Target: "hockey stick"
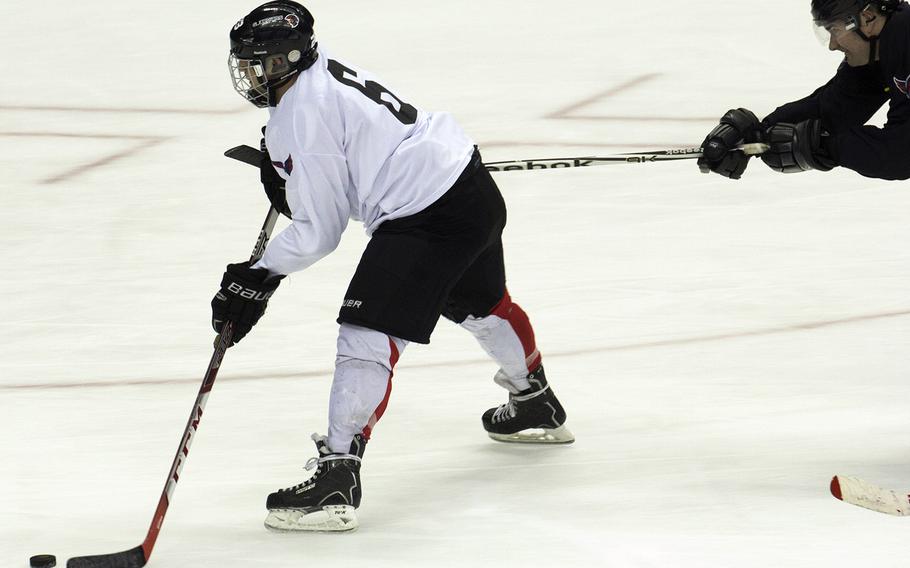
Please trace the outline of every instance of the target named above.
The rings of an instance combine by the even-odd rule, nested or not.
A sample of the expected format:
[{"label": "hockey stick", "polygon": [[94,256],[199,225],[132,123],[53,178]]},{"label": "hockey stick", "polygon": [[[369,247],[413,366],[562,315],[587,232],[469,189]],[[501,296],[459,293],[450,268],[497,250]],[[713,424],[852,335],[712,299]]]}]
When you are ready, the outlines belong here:
[{"label": "hockey stick", "polygon": [[[69,558],[66,568],[139,568],[145,566],[150,557],[181,472],[188,456],[189,450],[197,432],[209,394],[212,389],[225,352],[231,343],[234,332],[233,322],[227,321],[224,325],[215,346],[213,354],[187,423],[146,537],[141,545],[125,551],[109,554]],[[263,255],[279,214],[275,207],[271,207],[261,229],[257,241],[250,258],[251,263],[257,260]]]},{"label": "hockey stick", "polygon": [[[533,159],[491,162],[483,164],[489,172],[508,171],[554,169],[635,163],[639,164],[655,162],[696,159],[702,157],[702,150],[698,148],[681,148],[644,152],[624,153],[598,157],[585,157],[542,159]],[[254,166],[259,167],[262,157],[261,151],[246,145],[241,145],[227,151],[225,155],[229,157]],[[769,145],[761,143],[751,143],[738,146],[737,150],[741,151],[748,155],[758,155],[768,150]]]},{"label": "hockey stick", "polygon": [[[487,170],[492,172],[505,171],[538,170],[625,164],[639,164],[657,162],[697,159],[703,155],[701,148],[680,148],[645,152],[623,153],[597,157],[587,157],[544,159],[534,159],[491,162],[484,164]],[[761,143],[742,144],[735,149],[750,155],[758,155],[768,150],[769,145]]]},{"label": "hockey stick", "polygon": [[910,495],[872,485],[859,478],[843,476],[836,476],[831,480],[830,491],[834,497],[848,503],[882,513],[898,516],[910,516]]}]

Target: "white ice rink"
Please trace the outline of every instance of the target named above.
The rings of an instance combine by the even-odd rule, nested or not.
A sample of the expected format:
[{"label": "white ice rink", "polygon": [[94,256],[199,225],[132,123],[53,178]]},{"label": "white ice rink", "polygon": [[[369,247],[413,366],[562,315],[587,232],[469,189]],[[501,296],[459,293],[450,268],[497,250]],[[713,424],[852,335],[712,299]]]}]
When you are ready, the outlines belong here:
[{"label": "white ice rink", "polygon": [[[552,384],[566,406],[577,443],[568,447],[514,447],[489,441],[479,424],[482,411],[505,400],[491,379],[495,369],[468,334],[443,320],[430,347],[410,345],[397,368],[391,402],[366,452],[361,528],[352,534],[275,535],[262,528],[267,493],[304,480],[303,464],[315,453],[308,434],[325,430],[338,306],[366,239],[354,223],[336,253],[285,282],[253,334],[228,353],[150,563],[155,567],[563,567],[650,568],[907,567],[910,521],[849,506],[828,495],[833,473],[856,475],[882,485],[910,489],[910,185],[869,180],[849,171],[782,176],[755,160],[740,183],[702,174],[689,162],[496,175],[510,208],[505,238],[510,291],[531,316]],[[255,170],[220,156],[231,145],[257,142],[265,115],[234,94],[227,71],[227,31],[254,1],[10,2],[0,3],[0,77],[0,252],[0,567],[24,566],[31,554],[82,555],[114,552],[138,545],[144,537],[212,348],[209,304],[225,264],[247,257],[267,207]],[[425,108],[451,111],[483,147],[486,160],[566,156],[697,145],[727,108],[746,106],[761,116],[825,83],[840,59],[817,44],[809,25],[808,0],[623,2],[618,0],[313,1],[318,39],[333,52],[379,74],[396,94]]]}]

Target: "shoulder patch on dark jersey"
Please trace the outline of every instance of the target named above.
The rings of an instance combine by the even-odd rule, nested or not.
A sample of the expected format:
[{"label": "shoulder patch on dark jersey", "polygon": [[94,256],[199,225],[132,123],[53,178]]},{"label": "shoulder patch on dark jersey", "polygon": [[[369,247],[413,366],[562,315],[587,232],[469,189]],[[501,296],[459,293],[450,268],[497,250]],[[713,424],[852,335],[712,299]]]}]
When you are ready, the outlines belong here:
[{"label": "shoulder patch on dark jersey", "polygon": [[910,89],[908,89],[908,83],[910,83],[910,74],[906,78],[902,80],[897,77],[893,78],[895,85],[900,92],[909,98],[910,98]]}]

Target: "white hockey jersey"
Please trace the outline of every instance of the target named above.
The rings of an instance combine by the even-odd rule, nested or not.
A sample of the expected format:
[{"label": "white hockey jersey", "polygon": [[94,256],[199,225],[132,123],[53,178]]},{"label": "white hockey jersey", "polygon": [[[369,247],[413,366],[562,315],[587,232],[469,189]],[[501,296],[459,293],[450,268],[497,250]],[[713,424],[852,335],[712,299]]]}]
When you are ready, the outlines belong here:
[{"label": "white hockey jersey", "polygon": [[266,128],[266,143],[274,166],[286,183],[287,201],[292,214],[292,223],[272,239],[256,268],[267,268],[272,274],[287,274],[304,269],[336,249],[349,218],[362,222],[370,235],[382,222],[418,213],[433,203],[450,188],[470,161],[474,144],[449,114],[423,111],[403,101],[377,81],[372,74],[342,62],[320,49],[320,57],[311,68],[301,73],[296,82],[282,97],[277,107],[269,109],[271,115]]}]

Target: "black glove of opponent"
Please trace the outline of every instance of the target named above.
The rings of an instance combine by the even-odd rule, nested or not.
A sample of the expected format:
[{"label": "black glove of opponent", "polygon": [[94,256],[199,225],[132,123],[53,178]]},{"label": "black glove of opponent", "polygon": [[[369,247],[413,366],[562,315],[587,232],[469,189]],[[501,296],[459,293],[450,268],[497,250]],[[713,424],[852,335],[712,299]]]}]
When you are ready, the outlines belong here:
[{"label": "black glove of opponent", "polygon": [[832,154],[831,147],[832,139],[823,128],[820,121],[815,118],[797,124],[779,123],[768,128],[764,137],[770,148],[760,156],[762,161],[772,169],[782,173],[796,173],[811,170],[829,171],[838,165]]},{"label": "black glove of opponent", "polygon": [[[291,219],[291,212],[289,208],[286,196],[285,181],[277,172],[266,147],[265,138],[262,138],[260,142],[260,149],[262,152],[262,159],[260,163],[260,170],[261,180],[266,194],[270,202],[277,211]],[[288,173],[293,166],[289,156],[286,162],[280,162]],[[262,132],[264,137],[266,127],[262,127]]]},{"label": "black glove of opponent", "polygon": [[268,270],[260,268],[253,269],[248,262],[229,264],[223,276],[220,289],[212,299],[212,327],[219,334],[227,320],[234,322],[234,331],[231,345],[240,341],[252,328],[264,314],[269,299],[277,288],[284,276],[269,276]]},{"label": "black glove of opponent", "polygon": [[740,179],[746,168],[751,156],[735,149],[739,144],[760,142],[760,123],[756,115],[747,109],[740,108],[728,111],[721,119],[719,124],[708,135],[702,145],[703,156],[697,161],[701,173],[708,173],[713,172],[732,179]]}]

